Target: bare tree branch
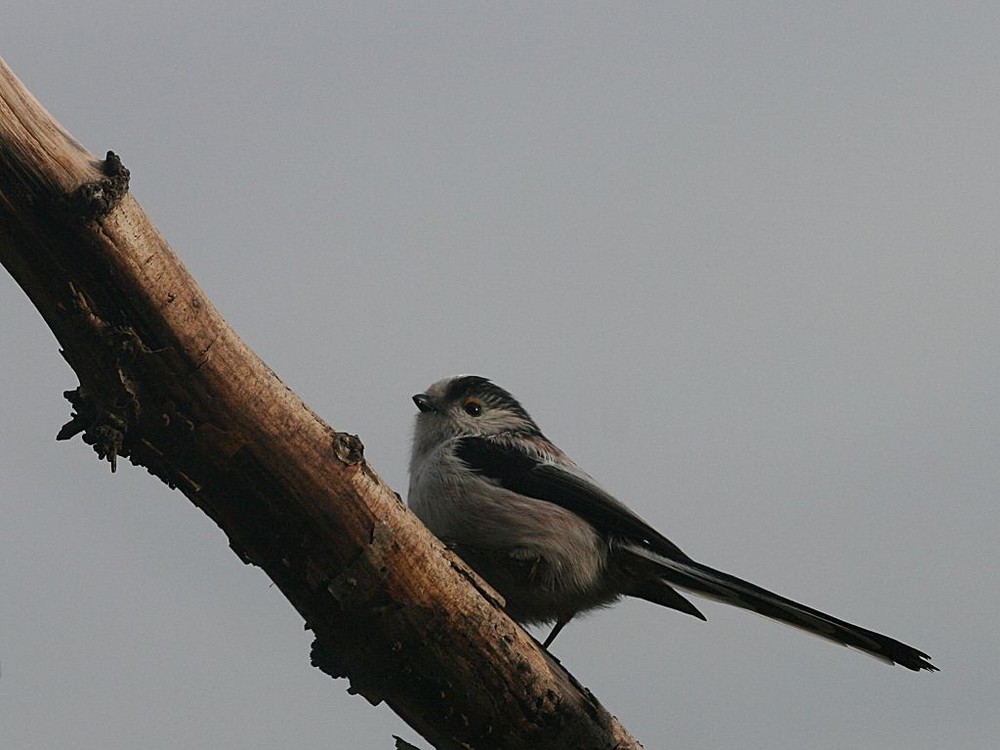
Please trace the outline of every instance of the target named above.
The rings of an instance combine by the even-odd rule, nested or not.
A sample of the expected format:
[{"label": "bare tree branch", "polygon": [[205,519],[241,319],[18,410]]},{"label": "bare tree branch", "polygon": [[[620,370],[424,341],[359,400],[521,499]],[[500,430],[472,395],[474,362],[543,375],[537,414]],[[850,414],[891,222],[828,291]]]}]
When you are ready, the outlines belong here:
[{"label": "bare tree branch", "polygon": [[[122,456],[180,490],[225,531],[236,554],[266,571],[315,633],[314,662],[331,675],[349,677],[352,690],[374,703],[383,701],[437,748],[636,748],[641,747],[597,701],[497,607],[498,595],[428,533],[365,461],[359,438],[332,430],[303,404],[233,332],[195,283],[127,189],[128,172],[113,154],[99,161],[71,138],[0,61],[0,259],[44,317],[81,383],[67,395],[76,411],[58,437],[79,435],[114,466]],[[337,387],[346,396],[364,388],[364,376],[345,361]]]}]

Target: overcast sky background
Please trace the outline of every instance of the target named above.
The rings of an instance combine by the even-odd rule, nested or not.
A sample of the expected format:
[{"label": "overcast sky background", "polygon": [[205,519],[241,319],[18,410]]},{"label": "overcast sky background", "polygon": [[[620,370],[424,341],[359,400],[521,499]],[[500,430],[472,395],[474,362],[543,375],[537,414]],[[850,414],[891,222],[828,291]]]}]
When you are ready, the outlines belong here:
[{"label": "overcast sky background", "polygon": [[[450,373],[486,374],[516,394],[550,437],[586,469],[693,557],[923,649],[943,671],[915,675],[723,605],[701,601],[709,623],[634,601],[570,624],[552,650],[648,748],[987,748],[1000,736],[1000,509],[1000,247],[1000,5],[984,3],[747,3],[553,4],[133,3],[32,1],[3,8],[0,53],[41,102],[92,152],[117,151],[131,170],[133,192],[229,322],[283,379],[336,428],[361,435],[373,467],[403,494],[415,391]],[[390,748],[392,732],[425,746],[388,708],[375,708],[309,666],[309,637],[296,613],[259,570],[241,564],[215,525],[183,497],[126,462],[114,477],[82,441],[53,441],[70,410],[60,393],[78,385],[39,315],[6,274],[0,274],[0,746],[19,750],[328,747]]]}]

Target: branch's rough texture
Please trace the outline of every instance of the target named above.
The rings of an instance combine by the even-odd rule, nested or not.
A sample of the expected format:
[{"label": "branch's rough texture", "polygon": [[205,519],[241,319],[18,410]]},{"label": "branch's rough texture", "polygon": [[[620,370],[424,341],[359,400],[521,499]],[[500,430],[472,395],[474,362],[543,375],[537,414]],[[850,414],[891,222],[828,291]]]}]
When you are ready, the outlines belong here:
[{"label": "branch's rough texture", "polygon": [[[331,675],[349,677],[352,690],[374,703],[384,701],[437,748],[640,748],[598,702],[496,607],[497,595],[423,528],[364,460],[361,440],[324,425],[236,336],[188,274],[127,190],[128,172],[113,154],[98,161],[61,129],[0,60],[0,259],[31,299],[57,337],[81,385],[67,394],[75,411],[59,438],[80,434],[113,468],[122,456],[179,489],[222,528],[241,559],[264,568],[315,633],[314,663]],[[347,397],[364,392],[364,376],[345,364],[334,385]]]}]

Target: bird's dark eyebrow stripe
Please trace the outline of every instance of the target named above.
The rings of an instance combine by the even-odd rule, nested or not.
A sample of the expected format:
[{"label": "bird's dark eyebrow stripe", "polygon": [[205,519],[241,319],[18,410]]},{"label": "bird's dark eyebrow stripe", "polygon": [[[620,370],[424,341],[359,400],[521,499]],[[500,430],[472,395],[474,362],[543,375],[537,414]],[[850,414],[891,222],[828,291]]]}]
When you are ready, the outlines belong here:
[{"label": "bird's dark eyebrow stripe", "polygon": [[[533,425],[533,421],[528,413],[514,397],[506,390],[484,377],[471,375],[456,377],[448,385],[444,395],[444,402],[454,402],[469,396],[474,396],[479,398],[489,405],[505,409],[515,414],[523,420]],[[537,429],[531,429],[530,433],[535,434]]]},{"label": "bird's dark eyebrow stripe", "polygon": [[446,401],[453,401],[469,395],[473,392],[493,385],[486,377],[468,375],[455,378],[448,385],[444,396]]},{"label": "bird's dark eyebrow stripe", "polygon": [[576,514],[588,522],[602,535],[620,538],[645,547],[661,555],[678,560],[689,560],[687,555],[609,494],[555,466],[540,463],[521,451],[486,438],[466,437],[457,441],[455,454],[475,472],[514,492],[557,505]]}]

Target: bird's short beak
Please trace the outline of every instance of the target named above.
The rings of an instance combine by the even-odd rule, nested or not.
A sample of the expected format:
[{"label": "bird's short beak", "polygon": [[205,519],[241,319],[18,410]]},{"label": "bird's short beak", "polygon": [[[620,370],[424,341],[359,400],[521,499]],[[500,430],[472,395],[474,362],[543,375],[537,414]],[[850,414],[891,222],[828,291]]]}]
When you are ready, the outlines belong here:
[{"label": "bird's short beak", "polygon": [[421,413],[429,413],[436,412],[437,410],[431,398],[427,395],[423,393],[413,395],[412,399]]}]

